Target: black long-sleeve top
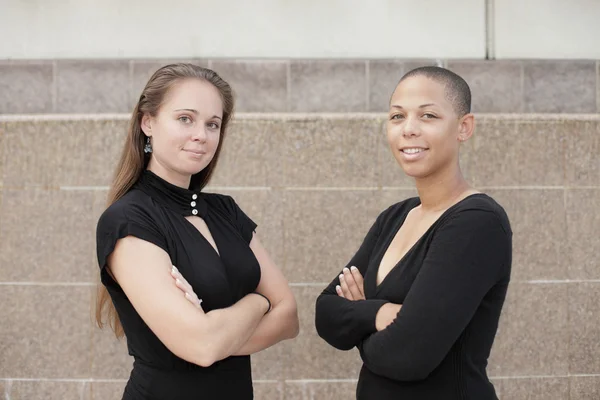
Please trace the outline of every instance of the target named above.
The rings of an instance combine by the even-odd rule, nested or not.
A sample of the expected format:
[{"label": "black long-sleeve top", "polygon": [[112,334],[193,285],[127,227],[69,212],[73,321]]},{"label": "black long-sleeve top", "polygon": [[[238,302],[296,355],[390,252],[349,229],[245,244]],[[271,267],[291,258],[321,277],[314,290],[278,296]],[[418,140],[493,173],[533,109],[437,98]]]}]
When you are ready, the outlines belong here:
[{"label": "black long-sleeve top", "polygon": [[[512,254],[512,234],[508,218],[501,206],[486,194],[473,194],[446,210],[377,286],[377,271],[385,252],[404,221],[409,211],[420,204],[419,198],[412,198],[391,206],[378,217],[359,249],[347,266],[356,266],[364,276],[364,288],[366,300],[352,301],[339,297],[334,288],[340,281],[337,276],[318,298],[316,305],[316,327],[319,335],[331,345],[343,351],[358,347],[364,364],[360,373],[357,391],[357,399],[450,400],[485,400],[498,399],[486,373],[487,362],[496,332],[510,277]],[[378,332],[375,327],[375,318],[380,307],[387,302],[403,305],[392,325]]]}]

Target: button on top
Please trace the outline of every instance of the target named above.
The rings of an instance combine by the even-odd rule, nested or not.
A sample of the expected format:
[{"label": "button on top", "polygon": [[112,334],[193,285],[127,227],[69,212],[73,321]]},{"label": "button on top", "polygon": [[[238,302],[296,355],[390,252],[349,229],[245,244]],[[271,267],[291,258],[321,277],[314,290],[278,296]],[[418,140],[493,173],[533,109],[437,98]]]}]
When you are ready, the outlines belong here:
[{"label": "button on top", "polygon": [[198,194],[193,194],[192,197],[193,200],[196,200],[198,196],[196,195]]},{"label": "button on top", "polygon": [[198,213],[199,212],[195,209],[192,209],[192,213],[193,215],[197,215]]},{"label": "button on top", "polygon": [[189,204],[193,207],[197,206],[196,205],[196,202],[194,201],[193,201]]}]

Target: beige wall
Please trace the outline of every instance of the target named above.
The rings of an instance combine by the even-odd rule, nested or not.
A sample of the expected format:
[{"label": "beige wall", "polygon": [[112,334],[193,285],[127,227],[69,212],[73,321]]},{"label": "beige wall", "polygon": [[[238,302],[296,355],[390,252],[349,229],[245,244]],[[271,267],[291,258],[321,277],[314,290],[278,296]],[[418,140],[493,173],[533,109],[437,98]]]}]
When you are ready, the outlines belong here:
[{"label": "beige wall", "polygon": [[0,0],[0,37],[5,38],[0,49],[0,59],[53,59],[173,57],[348,58],[387,58],[410,57],[483,59],[487,56],[500,59],[528,58],[533,59],[596,59],[600,57],[600,23],[600,3],[596,0],[430,0],[425,3],[418,0],[305,0],[301,2],[274,0],[243,1],[179,0],[176,5],[160,0],[104,0],[100,2],[88,1]]},{"label": "beige wall", "polygon": [[[132,363],[123,345],[92,326],[90,311],[96,265],[94,233],[95,223],[102,210],[109,178],[126,129],[126,116],[68,117],[0,116],[0,393],[11,399],[105,400],[118,399]],[[600,397],[600,260],[600,215],[600,116],[513,115],[479,115],[476,136],[466,144],[462,159],[465,174],[473,184],[495,197],[508,211],[514,231],[513,279],[488,371],[503,399],[596,399]],[[315,296],[353,254],[376,215],[387,206],[414,194],[410,181],[403,177],[384,141],[382,114],[239,115],[229,137],[212,189],[233,195],[250,216],[259,223],[259,235],[290,281],[300,307],[301,333],[298,339],[274,347],[253,357],[257,399],[347,399],[352,398],[360,362],[356,352],[338,352],[317,337],[313,325]]]}]

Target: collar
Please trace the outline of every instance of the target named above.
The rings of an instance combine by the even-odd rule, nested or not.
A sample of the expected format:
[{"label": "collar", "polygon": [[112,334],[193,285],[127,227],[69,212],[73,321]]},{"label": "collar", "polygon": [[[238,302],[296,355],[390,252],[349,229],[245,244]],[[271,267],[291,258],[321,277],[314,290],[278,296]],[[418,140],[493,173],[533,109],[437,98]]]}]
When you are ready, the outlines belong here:
[{"label": "collar", "polygon": [[141,175],[137,183],[138,188],[150,196],[160,204],[185,216],[198,216],[203,218],[206,216],[208,207],[206,202],[202,197],[201,191],[196,191],[179,187],[168,182],[149,170],[144,170]]}]

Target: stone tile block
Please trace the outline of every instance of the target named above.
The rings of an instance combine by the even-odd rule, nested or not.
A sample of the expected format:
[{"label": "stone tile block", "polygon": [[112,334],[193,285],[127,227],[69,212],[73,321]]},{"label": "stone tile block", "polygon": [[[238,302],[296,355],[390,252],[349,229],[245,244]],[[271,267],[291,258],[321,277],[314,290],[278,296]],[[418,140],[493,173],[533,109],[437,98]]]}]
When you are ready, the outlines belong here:
[{"label": "stone tile block", "polygon": [[569,61],[561,60],[559,61],[532,61],[524,63],[524,111],[535,113],[588,113],[596,111],[595,93],[596,89],[596,61]]},{"label": "stone tile block", "polygon": [[600,154],[600,121],[569,121],[564,123],[567,127],[564,135],[566,143],[566,183],[570,186],[600,186],[600,163],[598,155]]},{"label": "stone tile block", "polygon": [[569,127],[560,121],[516,121],[497,119],[495,120],[483,120],[476,128],[475,134],[472,139],[474,143],[471,165],[472,182],[477,186],[512,186],[523,185],[546,186],[562,186],[565,181],[564,141],[569,131]]},{"label": "stone tile block", "polygon": [[513,281],[526,280],[554,280],[567,279],[569,275],[569,269],[567,265],[568,255],[566,220],[566,213],[564,205],[564,191],[560,189],[498,189],[484,191],[490,195],[504,208],[509,217],[513,233],[513,246],[512,277]]},{"label": "stone tile block", "polygon": [[53,65],[51,61],[29,62],[31,61],[0,61],[0,114],[18,114],[41,113],[49,113],[53,111],[53,94],[54,86]]},{"label": "stone tile block", "polygon": [[517,113],[522,111],[523,105],[523,96],[522,79],[523,69],[521,61],[505,61],[498,60],[494,61],[448,61],[448,68],[462,77],[469,84],[472,95],[472,111],[479,113]]},{"label": "stone tile block", "polygon": [[92,282],[90,256],[95,247],[95,237],[92,233],[94,224],[93,217],[93,193],[89,191],[64,191],[35,189],[15,190],[3,188],[0,206],[0,265],[0,281],[15,282]]},{"label": "stone tile block", "polygon": [[381,127],[380,122],[377,118],[357,119],[322,119],[317,117],[313,120],[291,121],[286,125],[285,135],[276,137],[278,142],[275,146],[279,159],[278,165],[283,165],[283,185],[287,187],[377,187],[379,182],[378,157],[378,138],[381,134]]},{"label": "stone tile block", "polygon": [[291,61],[291,88],[289,109],[293,112],[357,112],[366,111],[367,107],[366,82],[366,61],[331,61],[327,60],[313,61],[299,61]]},{"label": "stone tile block", "polygon": [[117,60],[100,60],[96,61],[57,61],[57,102],[56,111],[60,113],[108,113],[131,112],[130,100],[130,85],[129,62]]},{"label": "stone tile block", "polygon": [[287,61],[265,60],[235,61],[218,61],[214,60],[211,67],[231,85],[235,95],[236,107],[236,112],[287,112],[288,94],[287,88],[288,80],[288,65]]},{"label": "stone tile block", "polygon": [[316,282],[321,283],[330,282],[349,261],[358,249],[368,231],[381,211],[381,192],[369,190],[359,191],[349,190],[299,191],[291,190],[284,193],[284,242],[285,250],[284,273],[291,282]]},{"label": "stone tile block", "polygon": [[[489,376],[515,377],[524,376],[542,376],[567,375],[569,368],[569,348],[568,339],[569,331],[568,310],[568,292],[566,284],[530,284],[512,282],[509,287],[508,297],[504,306],[500,324],[489,362],[488,372]],[[507,394],[509,389],[503,381],[502,390],[506,399],[513,399]]]},{"label": "stone tile block", "polygon": [[86,286],[0,285],[0,321],[0,351],[3,361],[0,365],[0,377],[54,378],[86,378],[90,376],[91,356],[91,336],[90,309],[91,288]]},{"label": "stone tile block", "polygon": [[126,137],[127,120],[65,120],[6,122],[2,139],[3,153],[3,185],[20,187],[29,185],[52,186],[89,186],[108,185],[111,180]]},{"label": "stone tile block", "polygon": [[568,285],[569,291],[568,306],[569,304],[569,334],[566,338],[569,342],[570,353],[569,364],[569,370],[570,374],[600,374],[600,360],[597,356],[600,351],[600,346],[598,339],[600,332],[600,327],[597,322],[600,317],[600,284],[596,282],[584,282],[582,283],[571,283]]},{"label": "stone tile block", "polygon": [[596,189],[579,189],[567,190],[566,195],[566,229],[568,241],[567,246],[567,264],[570,279],[600,279],[600,260],[596,257],[590,255],[600,253],[600,237],[597,232],[600,232],[600,217],[597,211],[600,206],[600,188]]}]

